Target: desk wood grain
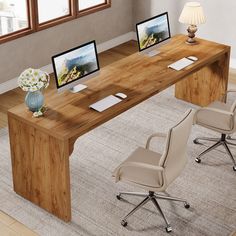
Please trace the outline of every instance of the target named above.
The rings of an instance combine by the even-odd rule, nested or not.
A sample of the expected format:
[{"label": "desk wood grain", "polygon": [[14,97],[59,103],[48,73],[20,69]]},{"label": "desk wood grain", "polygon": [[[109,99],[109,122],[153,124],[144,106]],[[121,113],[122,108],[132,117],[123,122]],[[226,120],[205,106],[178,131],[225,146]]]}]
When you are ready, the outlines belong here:
[{"label": "desk wood grain", "polygon": [[[73,150],[74,143],[78,137],[165,89],[176,83],[176,96],[183,99],[205,103],[216,99],[226,91],[228,79],[228,67],[230,47],[225,45],[198,39],[199,44],[190,46],[185,43],[185,36],[178,35],[173,37],[170,43],[162,47],[159,55],[151,58],[141,54],[137,53],[114,63],[102,69],[100,75],[86,82],[89,88],[77,94],[73,94],[68,91],[60,94],[51,94],[46,97],[46,103],[49,108],[44,117],[38,119],[32,118],[32,113],[28,111],[24,104],[15,107],[8,112],[11,153],[13,173],[14,189],[17,193],[66,221],[71,220],[70,191],[69,157]],[[107,96],[119,92],[124,92],[128,97],[120,103],[101,113],[89,109],[89,105]],[[191,55],[198,57],[199,61],[180,71],[174,71],[166,66],[182,58]],[[201,98],[208,95],[208,100]]]}]

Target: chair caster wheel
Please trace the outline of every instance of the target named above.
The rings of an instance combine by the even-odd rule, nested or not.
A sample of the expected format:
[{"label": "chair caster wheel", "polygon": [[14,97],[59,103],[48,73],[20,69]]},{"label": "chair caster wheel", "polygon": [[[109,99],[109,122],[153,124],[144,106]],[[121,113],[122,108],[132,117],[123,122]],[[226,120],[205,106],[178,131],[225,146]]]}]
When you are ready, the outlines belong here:
[{"label": "chair caster wheel", "polygon": [[233,170],[236,171],[236,166],[233,166]]},{"label": "chair caster wheel", "polygon": [[125,227],[128,225],[128,222],[124,220],[122,220],[121,223],[122,226]]},{"label": "chair caster wheel", "polygon": [[202,144],[198,141],[196,140],[198,139],[194,139],[193,142],[195,144]]},{"label": "chair caster wheel", "polygon": [[115,197],[119,200],[121,200],[121,196],[119,195],[118,195]]},{"label": "chair caster wheel", "polygon": [[168,233],[172,232],[172,227],[171,226],[167,226],[166,229],[167,234]]},{"label": "chair caster wheel", "polygon": [[200,158],[196,158],[195,161],[195,162],[200,163],[201,163],[201,159]]},{"label": "chair caster wheel", "polygon": [[186,202],[185,201],[184,206],[187,210],[188,209],[190,208],[190,204]]}]

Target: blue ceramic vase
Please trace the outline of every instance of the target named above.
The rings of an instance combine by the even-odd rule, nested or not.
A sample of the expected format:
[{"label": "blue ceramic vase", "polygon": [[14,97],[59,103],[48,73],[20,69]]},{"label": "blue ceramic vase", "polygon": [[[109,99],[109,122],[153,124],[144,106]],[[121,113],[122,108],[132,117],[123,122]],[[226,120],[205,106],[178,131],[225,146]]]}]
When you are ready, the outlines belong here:
[{"label": "blue ceramic vase", "polygon": [[27,92],[25,99],[25,102],[28,107],[30,111],[35,112],[39,111],[42,107],[44,104],[44,97],[42,93],[42,91],[38,90],[39,91],[31,92]]}]

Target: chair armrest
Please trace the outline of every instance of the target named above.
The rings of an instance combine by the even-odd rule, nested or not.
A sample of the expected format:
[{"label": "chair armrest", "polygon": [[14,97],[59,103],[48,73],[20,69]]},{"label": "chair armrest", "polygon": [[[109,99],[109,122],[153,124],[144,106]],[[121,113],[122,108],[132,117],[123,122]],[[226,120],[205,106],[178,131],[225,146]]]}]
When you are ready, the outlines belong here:
[{"label": "chair armrest", "polygon": [[[201,108],[196,111],[194,118],[194,124],[198,123],[197,120],[198,120],[197,116],[202,112],[206,111],[210,112],[207,114],[209,115],[209,113],[211,113],[212,116],[221,116],[221,118],[222,118],[229,124],[231,129],[233,129],[234,125],[234,113],[227,111],[221,110],[216,108],[208,107],[203,107],[205,108]],[[214,127],[214,119],[213,122],[212,126]],[[220,129],[220,127],[215,127],[218,128]]]},{"label": "chair armrest", "polygon": [[150,136],[149,137],[147,141],[146,146],[146,147],[144,148],[149,149],[151,140],[155,137],[164,138],[168,137],[167,136],[167,134],[161,133],[155,133]]},{"label": "chair armrest", "polygon": [[211,107],[203,107],[205,108],[200,108],[200,109],[196,111],[196,115],[199,111],[205,111],[203,110],[210,111],[223,114],[230,116],[231,114],[233,117],[234,113],[232,113],[232,112],[219,109]]},{"label": "chair armrest", "polygon": [[139,168],[153,170],[161,172],[161,173],[163,177],[163,174],[164,168],[160,166],[156,166],[144,163],[134,162],[127,162],[123,164],[119,166],[119,167],[116,173],[115,180],[117,183],[120,179],[120,172],[123,167]]}]

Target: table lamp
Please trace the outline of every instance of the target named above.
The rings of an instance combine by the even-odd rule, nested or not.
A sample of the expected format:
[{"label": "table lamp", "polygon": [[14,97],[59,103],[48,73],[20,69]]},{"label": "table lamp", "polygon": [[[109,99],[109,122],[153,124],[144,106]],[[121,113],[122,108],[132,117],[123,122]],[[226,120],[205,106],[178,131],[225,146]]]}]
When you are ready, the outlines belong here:
[{"label": "table lamp", "polygon": [[197,25],[205,23],[205,18],[202,7],[201,6],[199,2],[190,2],[186,3],[179,18],[179,22],[186,24],[189,24],[189,27],[187,28],[188,34],[188,38],[186,41],[187,44],[191,44],[192,45],[196,43],[195,37],[195,33],[197,30]]}]

